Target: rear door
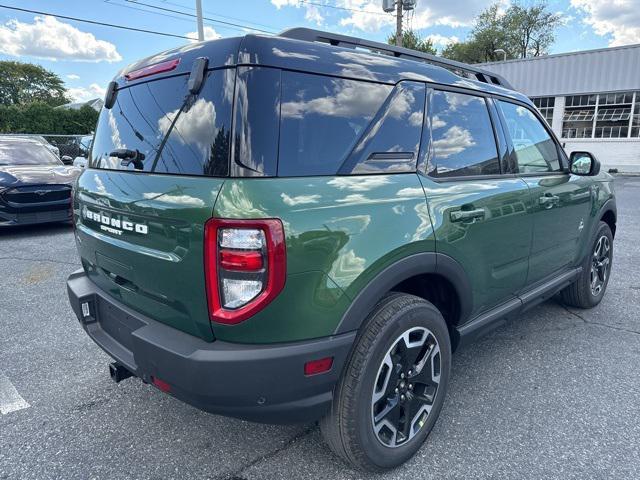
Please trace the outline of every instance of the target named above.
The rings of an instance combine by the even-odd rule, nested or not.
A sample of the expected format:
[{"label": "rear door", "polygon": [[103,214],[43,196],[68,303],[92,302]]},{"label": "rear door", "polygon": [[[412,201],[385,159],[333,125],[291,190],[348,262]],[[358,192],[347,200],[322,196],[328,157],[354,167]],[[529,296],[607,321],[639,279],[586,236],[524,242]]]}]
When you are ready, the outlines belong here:
[{"label": "rear door", "polygon": [[504,173],[503,159],[506,155],[506,139],[498,127],[491,102],[484,97],[451,91],[432,90],[428,104],[428,108],[431,137],[429,143],[426,175],[422,179],[435,232],[437,250],[457,260],[464,268],[472,284],[474,305],[472,315],[486,310],[515,296],[525,284],[532,229],[532,223],[528,203],[530,198],[527,185],[521,178]]},{"label": "rear door", "polygon": [[555,275],[575,264],[583,236],[588,231],[589,213],[591,206],[591,191],[588,179],[571,175],[564,166],[560,148],[552,137],[543,123],[530,109],[524,106],[500,100],[495,103],[501,114],[513,147],[516,169],[530,188],[534,229],[527,284],[531,285]]},{"label": "rear door", "polygon": [[214,203],[228,171],[232,100],[235,69],[209,70],[203,87],[198,95],[188,94],[188,74],[149,80],[119,89],[114,107],[101,111],[91,154],[90,165],[79,178],[74,203],[77,240],[83,267],[91,279],[110,295],[136,311],[192,334],[211,339],[212,334],[208,318],[203,266],[203,225],[212,215]]}]

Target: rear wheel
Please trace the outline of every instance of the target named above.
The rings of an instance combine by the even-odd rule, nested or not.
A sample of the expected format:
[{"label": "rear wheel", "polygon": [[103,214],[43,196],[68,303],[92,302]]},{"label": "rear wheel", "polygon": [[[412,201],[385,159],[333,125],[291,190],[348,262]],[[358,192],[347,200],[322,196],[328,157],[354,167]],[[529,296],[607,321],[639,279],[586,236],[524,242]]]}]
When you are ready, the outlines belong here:
[{"label": "rear wheel", "polygon": [[594,238],[590,252],[582,263],[582,271],[576,281],[561,292],[561,300],[567,305],[579,308],[591,308],[599,304],[604,295],[609,281],[613,257],[613,236],[609,225],[601,221],[598,230]]},{"label": "rear wheel", "polygon": [[392,294],[383,299],[369,316],[357,341],[351,358],[335,391],[331,411],[320,423],[323,435],[333,451],[355,467],[373,471],[379,471],[396,467],[412,457],[428,436],[440,412],[447,387],[451,361],[451,347],[446,323],[439,312],[432,304],[412,295]]}]

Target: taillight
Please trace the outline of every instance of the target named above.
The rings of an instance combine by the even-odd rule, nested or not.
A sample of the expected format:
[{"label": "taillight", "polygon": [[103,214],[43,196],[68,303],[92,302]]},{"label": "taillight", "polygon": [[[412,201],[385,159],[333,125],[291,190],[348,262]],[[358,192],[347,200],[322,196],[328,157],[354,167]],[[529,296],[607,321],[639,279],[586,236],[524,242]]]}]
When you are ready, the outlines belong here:
[{"label": "taillight", "polygon": [[274,299],[283,289],[286,277],[286,255],[283,223],[277,219],[237,220],[212,218],[205,224],[205,245],[204,250],[205,274],[210,320],[214,322],[226,324],[236,324],[245,320],[262,309]]}]

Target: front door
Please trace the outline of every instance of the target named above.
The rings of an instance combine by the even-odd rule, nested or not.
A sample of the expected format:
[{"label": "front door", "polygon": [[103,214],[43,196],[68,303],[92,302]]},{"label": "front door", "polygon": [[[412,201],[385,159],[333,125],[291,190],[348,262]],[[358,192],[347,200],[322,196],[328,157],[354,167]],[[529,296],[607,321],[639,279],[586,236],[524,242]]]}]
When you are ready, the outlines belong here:
[{"label": "front door", "polygon": [[534,229],[529,263],[528,286],[559,273],[576,264],[581,242],[589,230],[588,226],[591,203],[591,193],[589,182],[581,177],[573,176],[564,169],[560,148],[536,115],[526,107],[503,101],[496,102],[505,122],[512,143],[518,171],[522,179],[529,185]]}]

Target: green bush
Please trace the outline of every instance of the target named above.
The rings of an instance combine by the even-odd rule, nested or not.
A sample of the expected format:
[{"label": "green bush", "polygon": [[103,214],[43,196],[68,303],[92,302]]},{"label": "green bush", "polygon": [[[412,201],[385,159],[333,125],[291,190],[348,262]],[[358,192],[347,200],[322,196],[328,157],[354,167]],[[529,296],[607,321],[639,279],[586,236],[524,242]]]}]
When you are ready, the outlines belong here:
[{"label": "green bush", "polygon": [[66,135],[75,134],[87,134],[94,131],[99,114],[91,107],[85,106],[78,110],[73,110],[53,107],[40,101],[19,105],[0,105],[0,133],[60,134]]}]

